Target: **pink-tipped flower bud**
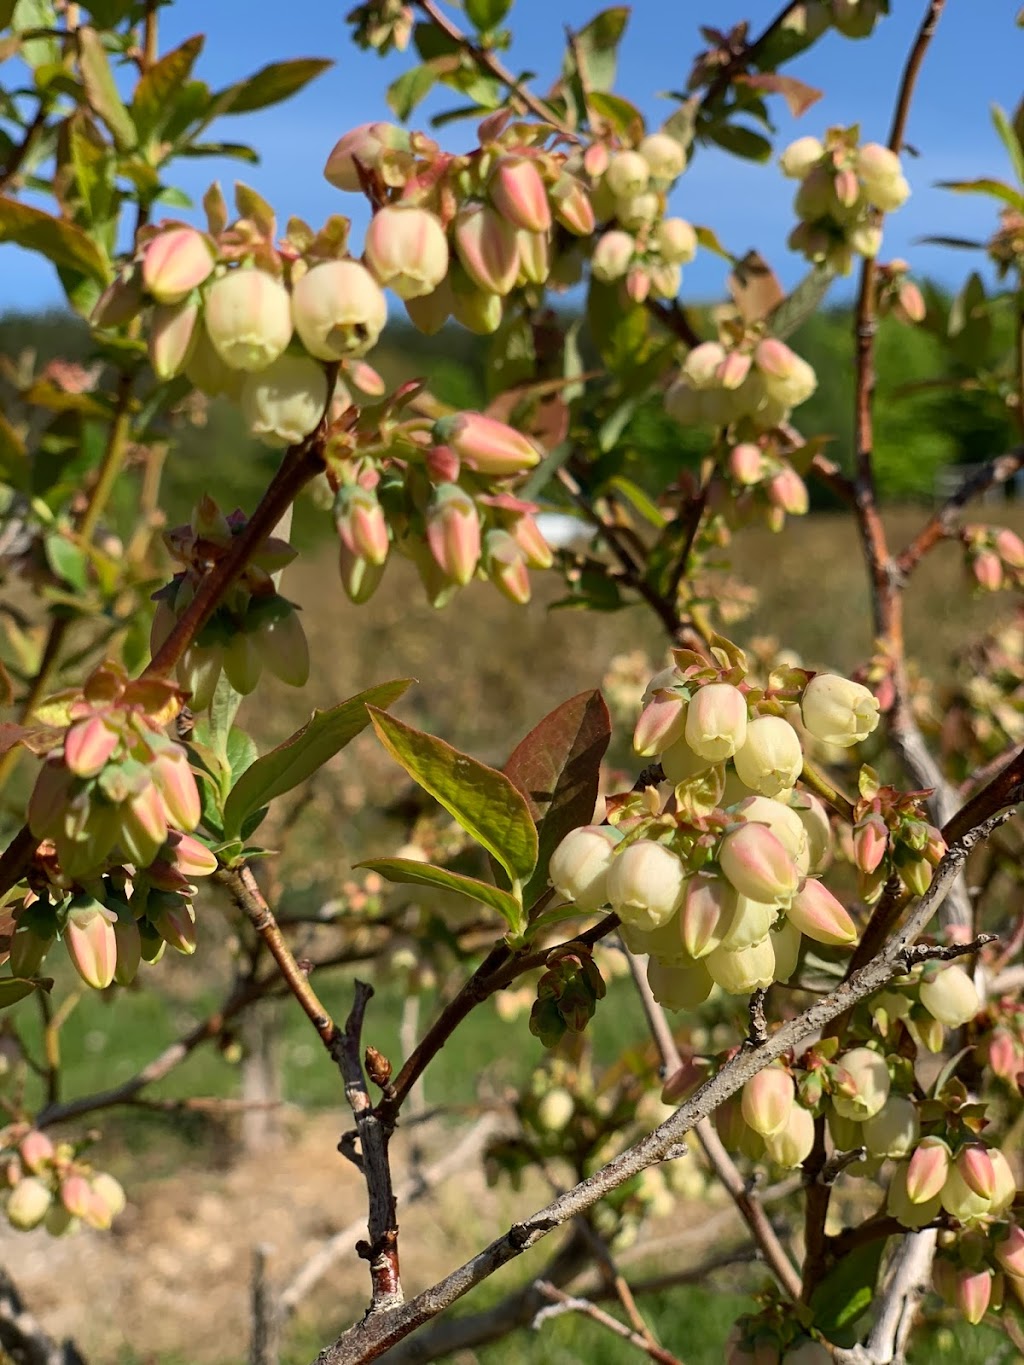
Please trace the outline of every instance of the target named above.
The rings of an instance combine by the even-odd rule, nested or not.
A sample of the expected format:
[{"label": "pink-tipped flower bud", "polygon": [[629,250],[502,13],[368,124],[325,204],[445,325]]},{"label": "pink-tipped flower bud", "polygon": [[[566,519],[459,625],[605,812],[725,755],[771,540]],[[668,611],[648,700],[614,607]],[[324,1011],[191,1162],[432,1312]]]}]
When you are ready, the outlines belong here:
[{"label": "pink-tipped flower bud", "polygon": [[833,181],[833,194],[840,207],[844,209],[852,208],[857,202],[860,192],[860,188],[856,174],[851,168],[843,168],[836,172]]},{"label": "pink-tipped flower bud", "polygon": [[996,1243],[995,1250],[996,1259],[1007,1274],[1018,1280],[1024,1280],[1024,1228],[1015,1222],[1011,1222],[1004,1239]]},{"label": "pink-tipped flower bud", "polygon": [[686,883],[685,870],[678,856],[665,846],[650,840],[639,840],[614,857],[608,876],[607,888],[609,901],[624,923],[649,932],[664,924],[682,904]]},{"label": "pink-tipped flower bud", "polygon": [[596,910],[608,903],[607,879],[612,862],[613,851],[618,840],[617,833],[609,828],[591,825],[578,828],[567,834],[553,852],[549,864],[549,878],[556,891],[584,912]]},{"label": "pink-tipped flower bud", "polygon": [[506,156],[498,161],[488,187],[492,201],[503,216],[515,227],[536,233],[546,232],[551,226],[552,220],[545,184],[535,162],[528,157]]},{"label": "pink-tipped flower bud", "polygon": [[760,447],[752,443],[746,442],[733,447],[729,452],[728,465],[729,474],[735,482],[744,487],[752,486],[760,482],[765,473],[765,460],[763,452]]},{"label": "pink-tipped flower bud", "polygon": [[117,946],[114,926],[117,916],[96,901],[83,900],[69,912],[63,937],[72,965],[86,984],[96,989],[106,989],[114,979]]},{"label": "pink-tipped flower bud", "polygon": [[[410,170],[412,165],[410,133],[398,126],[382,122],[363,124],[343,135],[332,150],[325,166],[324,175],[330,184],[343,191],[359,193],[362,189],[358,167],[371,171],[378,169],[388,155],[398,153],[398,162],[407,158]],[[388,183],[402,184],[402,178],[386,177]]]},{"label": "pink-tipped flower bud", "polygon": [[147,867],[157,856],[168,835],[167,810],[158,788],[152,783],[148,783],[142,790],[137,792],[117,808],[120,823],[117,838],[128,859],[140,868]]},{"label": "pink-tipped flower bud", "polygon": [[60,1187],[60,1197],[62,1205],[73,1217],[85,1219],[91,1210],[92,1192],[89,1183],[83,1175],[73,1172],[63,1178]]},{"label": "pink-tipped flower bud", "polygon": [[615,153],[611,158],[604,178],[605,183],[612,194],[618,198],[630,198],[642,194],[647,188],[652,170],[644,157],[638,152],[628,150]]},{"label": "pink-tipped flower bud", "polygon": [[323,366],[305,356],[288,354],[280,357],[258,373],[249,374],[245,379],[240,396],[241,409],[252,435],[270,447],[281,448],[299,443],[317,427],[325,412],[328,396],[327,378]]},{"label": "pink-tipped flower bud", "polygon": [[182,300],[209,277],[214,268],[214,258],[206,238],[195,229],[185,227],[162,232],[147,243],[142,256],[142,281],[146,290],[158,303],[173,304]]},{"label": "pink-tipped flower bud", "polygon": [[754,823],[745,823],[727,832],[717,857],[724,875],[740,894],[762,904],[776,906],[790,901],[797,890],[800,878],[797,866],[779,839],[765,826]]},{"label": "pink-tipped flower bud", "polygon": [[824,148],[820,140],[812,136],[806,136],[798,139],[788,145],[779,158],[780,169],[787,178],[801,180],[821,161],[824,155]]},{"label": "pink-tipped flower bud", "polygon": [[36,1175],[52,1162],[55,1152],[54,1145],[46,1135],[38,1130],[32,1130],[23,1137],[18,1145],[18,1149],[21,1160],[27,1170]]},{"label": "pink-tipped flower bud", "polygon": [[727,390],[738,390],[747,378],[751,367],[751,358],[749,354],[734,349],[728,351],[715,373],[715,378],[718,385]]},{"label": "pink-tipped flower bud", "polygon": [[638,153],[647,164],[651,178],[662,186],[666,186],[679,177],[684,169],[686,162],[686,155],[683,145],[674,137],[662,131],[644,136],[638,147]]},{"label": "pink-tipped flower bud", "polygon": [[893,306],[893,314],[902,322],[909,324],[917,324],[923,322],[927,315],[927,306],[921,290],[915,282],[906,280],[899,284]]},{"label": "pink-tipped flower bud", "polygon": [[449,484],[436,488],[426,515],[426,536],[430,550],[442,571],[461,587],[471,581],[480,559],[481,551],[481,530],[476,505],[470,495],[457,485]]},{"label": "pink-tipped flower bud", "polygon": [[804,881],[788,907],[788,916],[799,928],[803,934],[817,942],[828,945],[847,946],[857,941],[857,929],[850,915],[838,899],[818,880],[809,878]]},{"label": "pink-tipped flower bud", "polygon": [[994,550],[984,548],[970,557],[970,568],[976,582],[983,590],[992,592],[999,591],[1004,581],[1003,562]]},{"label": "pink-tipped flower bud", "polygon": [[279,280],[259,269],[239,268],[215,280],[206,293],[204,309],[205,331],[214,350],[229,369],[252,372],[263,370],[285,352],[293,332],[291,301],[287,290]]},{"label": "pink-tipped flower bud", "polygon": [[6,1215],[11,1226],[19,1230],[29,1230],[38,1226],[43,1220],[50,1206],[52,1197],[49,1187],[36,1177],[31,1176],[20,1180],[8,1198],[6,1206]]},{"label": "pink-tipped flower bud", "polygon": [[137,922],[126,906],[119,910],[114,926],[115,944],[115,961],[114,980],[120,985],[125,986],[130,985],[135,978],[140,964],[142,947],[140,933]]},{"label": "pink-tipped flower bud", "polygon": [[625,287],[626,295],[633,304],[643,304],[648,297],[651,289],[651,277],[650,272],[647,268],[640,266],[634,266],[629,271],[626,278]]},{"label": "pink-tipped flower bud", "polygon": [[178,897],[168,897],[160,910],[154,914],[152,907],[149,911],[149,921],[160,937],[168,946],[185,955],[191,955],[195,953],[197,945],[195,913],[192,905]]},{"label": "pink-tipped flower bud", "polygon": [[991,1201],[989,1197],[980,1194],[969,1185],[959,1170],[959,1158],[950,1167],[940,1195],[942,1206],[952,1217],[965,1224],[970,1224],[985,1218],[991,1212]]},{"label": "pink-tipped flower bud", "polygon": [[809,497],[806,484],[799,474],[786,462],[782,462],[780,469],[768,481],[766,491],[769,502],[772,506],[789,515],[799,516],[807,514],[809,506]]},{"label": "pink-tipped flower bud", "polygon": [[838,675],[818,674],[807,685],[800,702],[803,724],[810,734],[823,742],[841,747],[851,747],[867,738],[879,724],[879,701],[865,686]]},{"label": "pink-tipped flower bud", "polygon": [[65,736],[64,747],[64,760],[68,769],[77,776],[87,778],[96,776],[105,766],[118,746],[120,739],[118,732],[106,723],[102,716],[93,714],[72,725]]},{"label": "pink-tipped flower bud", "polygon": [[1017,1076],[1024,1068],[1024,1060],[1018,1040],[1006,1028],[996,1028],[988,1040],[985,1057],[988,1066],[999,1079],[1011,1083],[1015,1083]]},{"label": "pink-tipped flower bud", "polygon": [[517,517],[507,527],[509,534],[523,553],[527,564],[530,568],[543,570],[551,567],[554,561],[554,553],[533,516],[528,513]]},{"label": "pink-tipped flower bud", "polygon": [[540,451],[528,437],[504,423],[479,413],[470,411],[461,413],[454,417],[441,419],[434,427],[434,441],[450,446],[467,467],[485,476],[500,477],[521,472],[535,466],[540,461]]},{"label": "pink-tipped flower bud", "polygon": [[520,229],[516,233],[519,259],[518,284],[544,284],[550,276],[552,261],[552,251],[550,234],[530,232]]},{"label": "pink-tipped flower bud", "polygon": [[780,1067],[769,1066],[757,1073],[746,1082],[742,1090],[741,1111],[745,1120],[750,1127],[763,1136],[779,1132],[786,1124],[794,1104],[795,1092],[792,1076]]},{"label": "pink-tipped flower bud", "polygon": [[910,188],[902,173],[899,157],[888,148],[876,143],[866,143],[857,151],[856,170],[868,199],[881,211],[889,212],[899,208],[909,196]]},{"label": "pink-tipped flower bud", "polygon": [[973,1326],[981,1322],[989,1308],[992,1293],[993,1277],[992,1272],[988,1267],[978,1270],[962,1268],[957,1276],[956,1287],[956,1296],[957,1306],[967,1322]]},{"label": "pink-tipped flower bud", "polygon": [[882,1109],[875,1115],[864,1122],[861,1128],[863,1140],[870,1156],[882,1158],[901,1158],[907,1156],[914,1148],[919,1138],[920,1126],[917,1108],[913,1101],[903,1096],[891,1095]]},{"label": "pink-tipped flower bud", "polygon": [[400,298],[407,300],[430,294],[446,276],[449,264],[448,242],[440,220],[428,210],[416,206],[395,205],[382,207],[374,216],[366,233],[364,252],[366,264],[379,284],[390,288]]},{"label": "pink-tipped flower bud", "polygon": [[711,876],[701,873],[688,880],[680,913],[681,940],[686,953],[694,959],[700,959],[721,946],[724,931],[731,925],[738,899],[735,889],[723,878]]},{"label": "pink-tipped flower bud", "polygon": [[570,232],[581,237],[588,237],[594,232],[596,221],[593,206],[586,188],[573,176],[565,175],[554,186],[551,193],[551,201],[556,219]]},{"label": "pink-tipped flower bud", "polygon": [[854,828],[853,835],[854,860],[859,870],[866,875],[874,873],[883,861],[888,848],[889,832],[887,824],[881,815],[873,813],[863,818]]},{"label": "pink-tipped flower bud", "polygon": [[124,1190],[118,1181],[110,1174],[102,1172],[93,1176],[90,1183],[93,1195],[105,1205],[111,1219],[117,1217],[126,1207],[127,1202]]},{"label": "pink-tipped flower bud", "polygon": [[[779,1131],[765,1136],[765,1145],[768,1156],[777,1165],[786,1169],[794,1169],[801,1166],[813,1148],[815,1139],[815,1126],[813,1114],[801,1105],[795,1103],[791,1108],[785,1124]],[[816,1342],[807,1341],[796,1351],[788,1351],[783,1361],[803,1360],[809,1365],[812,1359],[817,1359],[817,1355],[809,1355],[808,1351],[819,1352],[826,1363],[831,1359]]]},{"label": "pink-tipped flower bud", "polygon": [[636,240],[632,235],[619,229],[614,229],[602,234],[597,243],[591,261],[591,270],[594,278],[603,283],[610,283],[625,277],[630,268],[636,249]]},{"label": "pink-tipped flower bud", "polygon": [[198,825],[201,813],[201,806],[198,788],[185,751],[179,745],[168,745],[150,761],[150,775],[162,801],[167,822],[176,826],[183,831],[192,830]]},{"label": "pink-tipped flower bud", "polygon": [[816,376],[811,366],[794,352],[783,342],[775,338],[766,338],[759,343],[754,353],[754,361],[759,371],[768,396],[788,408],[797,406],[811,396],[817,387]]},{"label": "pink-tipped flower bud", "polygon": [[922,980],[919,990],[921,1002],[931,1015],[947,1027],[956,1028],[963,1026],[976,1016],[981,1006],[977,990],[965,969],[953,964],[940,971],[932,978]]},{"label": "pink-tipped flower bud", "polygon": [[969,1189],[990,1203],[996,1191],[995,1172],[988,1148],[983,1143],[968,1143],[960,1149],[955,1159],[955,1167]]},{"label": "pink-tipped flower bud", "polygon": [[195,302],[184,301],[174,305],[159,305],[154,309],[149,323],[148,352],[152,368],[157,378],[166,382],[175,377],[187,368],[198,341],[201,330],[199,307]]},{"label": "pink-tipped flower bud", "polygon": [[794,861],[802,876],[808,873],[810,861],[809,841],[804,826],[796,812],[783,803],[764,796],[756,795],[745,798],[730,808],[736,818],[767,826],[778,839]]},{"label": "pink-tipped flower bud", "polygon": [[497,529],[488,532],[484,540],[483,551],[483,561],[487,576],[499,591],[511,601],[519,605],[524,605],[530,600],[531,590],[527,564],[521,549],[507,532]]},{"label": "pink-tipped flower bud", "polygon": [[320,360],[333,361],[365,355],[376,343],[387,319],[387,302],[377,282],[364,266],[352,260],[335,260],[316,265],[304,274],[293,287],[291,299],[291,314],[295,329],[309,354]]},{"label": "pink-tipped flower bud", "polygon": [[342,542],[353,556],[361,556],[374,565],[383,565],[388,556],[390,545],[388,524],[376,493],[359,485],[344,485],[336,496],[334,511],[337,530]]},{"label": "pink-tipped flower bud", "polygon": [[900,1162],[895,1168],[890,1180],[886,1203],[887,1212],[896,1219],[904,1227],[910,1229],[918,1229],[932,1222],[941,1212],[940,1194],[936,1193],[926,1200],[914,1200],[909,1197],[907,1182],[909,1170],[907,1163]]},{"label": "pink-tipped flower bud", "polygon": [[740,781],[753,790],[765,796],[774,797],[793,787],[802,770],[803,754],[799,738],[791,725],[781,717],[768,715],[755,718],[748,723],[745,741],[734,756],[734,762]]},{"label": "pink-tipped flower bud", "polygon": [[656,755],[672,745],[683,736],[687,717],[687,702],[676,693],[664,696],[655,696],[647,703],[638,720],[634,731],[633,744],[637,754],[644,757]]},{"label": "pink-tipped flower bud", "polygon": [[728,683],[710,683],[700,687],[690,701],[686,713],[684,734],[687,743],[695,753],[713,763],[719,762],[734,755],[747,738],[747,704],[743,693]]},{"label": "pink-tipped flower bud", "polygon": [[500,296],[507,295],[515,286],[519,269],[518,245],[515,227],[490,206],[483,204],[470,204],[460,211],[454,222],[454,241],[459,260],[472,282],[483,292]]},{"label": "pink-tipped flower bud", "polygon": [[840,1087],[832,1096],[833,1105],[840,1116],[862,1123],[876,1114],[883,1108],[889,1096],[891,1082],[885,1058],[873,1050],[862,1047],[850,1050],[838,1058],[838,1064],[845,1074]]},{"label": "pink-tipped flower bud", "polygon": [[711,951],[703,960],[714,982],[728,994],[747,995],[758,989],[767,989],[775,978],[776,962],[772,934],[760,942],[739,950],[730,950],[723,945]]},{"label": "pink-tipped flower bud", "polygon": [[1014,532],[1006,527],[996,532],[994,538],[995,548],[1005,566],[1015,569],[1024,569],[1024,541]]}]

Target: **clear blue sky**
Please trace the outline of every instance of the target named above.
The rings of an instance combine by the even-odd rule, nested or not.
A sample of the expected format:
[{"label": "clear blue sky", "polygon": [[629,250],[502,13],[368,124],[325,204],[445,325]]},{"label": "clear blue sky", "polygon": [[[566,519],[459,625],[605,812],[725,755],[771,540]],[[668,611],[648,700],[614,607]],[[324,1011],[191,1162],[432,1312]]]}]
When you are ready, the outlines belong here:
[{"label": "clear blue sky", "polygon": [[[181,162],[176,182],[198,199],[211,179],[220,178],[226,190],[237,176],[251,183],[276,207],[280,221],[295,213],[316,225],[331,212],[353,213],[358,229],[365,220],[357,198],[334,191],[322,178],[322,165],[337,136],[357,123],[389,117],[384,88],[410,63],[408,55],[394,54],[383,60],[350,44],[344,17],[352,0],[179,0],[161,13],[163,51],[196,32],[207,33],[207,46],[196,71],[216,89],[270,61],[291,56],[331,56],[337,65],[286,106],[220,122],[223,138],[251,143],[261,152],[262,165],[208,161]],[[1014,25],[1015,0],[949,0],[921,79],[907,136],[921,154],[908,165],[914,196],[888,223],[882,257],[906,256],[917,272],[952,281],[982,262],[982,256],[914,245],[928,233],[984,238],[996,224],[991,200],[933,189],[937,180],[1009,174],[1006,155],[990,124],[989,105],[997,101],[1012,112],[1024,88],[1024,31]],[[898,75],[924,8],[924,0],[895,0],[872,40],[855,43],[833,32],[787,69],[826,93],[799,121],[791,118],[781,98],[770,99],[780,148],[793,137],[861,119],[863,138],[885,140]],[[771,165],[746,164],[715,150],[700,149],[675,192],[673,210],[715,229],[724,244],[740,253],[757,244],[788,284],[800,276],[804,264],[785,248],[794,186]],[[617,90],[637,103],[653,127],[673,109],[658,93],[682,87],[697,47],[699,20],[725,27],[747,15],[758,30],[774,14],[780,0],[635,0],[622,52]],[[566,24],[579,27],[595,10],[586,0],[515,0],[509,18],[517,36],[508,64],[537,72],[540,90],[557,74]],[[4,246],[0,309],[60,304],[60,289],[47,263]],[[705,299],[722,294],[726,263],[703,252],[685,274],[683,295]],[[473,145],[473,122],[442,129],[439,139],[456,151]],[[428,127],[427,120],[453,94],[444,90],[416,110],[416,126]]]}]

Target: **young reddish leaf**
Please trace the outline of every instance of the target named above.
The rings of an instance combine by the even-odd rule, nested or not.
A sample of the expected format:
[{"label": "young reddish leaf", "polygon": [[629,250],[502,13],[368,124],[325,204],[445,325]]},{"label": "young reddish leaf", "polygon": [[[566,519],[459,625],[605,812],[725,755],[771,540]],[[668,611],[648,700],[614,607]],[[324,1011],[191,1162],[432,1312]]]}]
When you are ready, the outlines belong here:
[{"label": "young reddish leaf", "polygon": [[370,722],[368,703],[389,706],[404,693],[412,681],[405,679],[389,682],[367,690],[328,710],[314,712],[309,722],[287,740],[249,765],[234,785],[224,805],[224,834],[229,839],[238,835],[247,816],[277,797],[299,785],[356,737]]},{"label": "young reddish leaf", "polygon": [[512,934],[519,936],[525,927],[525,916],[522,906],[511,894],[489,883],[430,864],[402,858],[386,858],[361,862],[356,866],[376,872],[392,883],[398,883],[430,886],[462,895],[497,910],[506,921]]},{"label": "young reddish leaf", "polygon": [[450,812],[460,825],[501,864],[512,881],[526,882],[537,865],[538,839],[528,803],[509,777],[438,740],[370,706],[370,714],[378,737],[392,756],[416,782]]},{"label": "young reddish leaf", "polygon": [[822,91],[790,76],[770,72],[748,75],[742,74],[735,77],[735,83],[772,93],[782,94],[791,113],[795,118],[800,116],[822,97]]},{"label": "young reddish leaf", "polygon": [[547,888],[547,865],[554,848],[569,831],[591,820],[597,800],[600,765],[610,740],[611,729],[609,713],[600,691],[592,690],[573,697],[551,712],[519,743],[503,770],[524,796],[531,814],[539,826],[537,867],[524,891],[524,904],[529,908]]},{"label": "young reddish leaf", "polygon": [[730,292],[743,320],[748,323],[761,321],[771,313],[785,297],[783,289],[774,271],[757,250],[752,250],[741,260],[736,262],[728,281]]}]

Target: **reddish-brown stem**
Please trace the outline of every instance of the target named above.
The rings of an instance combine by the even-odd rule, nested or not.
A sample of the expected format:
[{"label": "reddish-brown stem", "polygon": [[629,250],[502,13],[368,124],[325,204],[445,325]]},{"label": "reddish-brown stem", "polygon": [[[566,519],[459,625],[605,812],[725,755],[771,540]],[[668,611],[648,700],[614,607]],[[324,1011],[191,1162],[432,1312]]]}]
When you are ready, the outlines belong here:
[{"label": "reddish-brown stem", "polygon": [[1024,466],[1024,446],[1020,446],[979,466],[969,474],[896,558],[896,567],[902,583],[911,574],[924,556],[937,544],[951,535],[959,514],[966,505],[989,489],[1011,480]]}]

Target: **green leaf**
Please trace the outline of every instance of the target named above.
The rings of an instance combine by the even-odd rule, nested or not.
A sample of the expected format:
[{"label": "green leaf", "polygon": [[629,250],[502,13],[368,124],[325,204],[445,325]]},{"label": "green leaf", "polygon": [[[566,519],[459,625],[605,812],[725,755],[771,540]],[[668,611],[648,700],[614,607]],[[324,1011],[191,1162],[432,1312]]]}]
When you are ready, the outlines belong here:
[{"label": "green leaf", "polygon": [[163,130],[178,108],[184,93],[190,90],[188,83],[194,65],[204,46],[204,35],[195,35],[164,56],[144,73],[136,85],[131,106],[131,110],[140,140],[145,142]]},{"label": "green leaf", "polygon": [[713,229],[703,226],[695,225],[695,233],[699,244],[703,247],[731,263],[736,259],[721,243]]},{"label": "green leaf", "polygon": [[525,927],[525,915],[522,907],[512,894],[476,878],[453,872],[447,869],[409,859],[388,858],[361,862],[358,866],[378,873],[389,881],[395,883],[429,886],[459,894],[497,910],[505,920],[512,934],[519,936]]},{"label": "green leaf", "polygon": [[783,339],[789,336],[818,309],[835,277],[834,269],[826,265],[815,265],[795,288],[773,308],[766,318],[766,330],[770,335]]},{"label": "green leaf", "polygon": [[[187,144],[179,149],[179,155],[195,159],[212,156],[233,158],[251,164],[260,164],[260,154],[248,144],[229,142],[204,142]],[[160,197],[167,201],[168,195],[164,193]]]},{"label": "green leaf", "polygon": [[89,590],[88,560],[83,551],[64,536],[58,533],[45,538],[45,552],[47,560],[54,573],[72,587],[84,594]]},{"label": "green leaf", "polygon": [[137,145],[138,138],[134,123],[120,95],[101,37],[95,29],[86,26],[78,29],[79,65],[89,105],[107,126],[119,151],[128,152]]},{"label": "green leaf", "polygon": [[991,108],[991,115],[994,126],[1008,152],[1016,177],[1024,188],[1024,148],[1015,126],[1001,107],[994,104]]},{"label": "green leaf", "polygon": [[241,114],[268,107],[288,99],[333,65],[331,60],[307,58],[288,60],[267,65],[252,76],[214,96],[214,113],[219,114]]},{"label": "green leaf", "polygon": [[887,1240],[880,1237],[869,1242],[844,1256],[829,1272],[812,1293],[810,1304],[813,1314],[813,1325],[832,1341],[849,1329],[871,1304],[879,1268]]},{"label": "green leaf", "polygon": [[591,277],[587,301],[587,319],[592,338],[606,367],[616,374],[627,372],[637,366],[642,359],[649,330],[649,312],[641,305],[624,305],[617,284],[602,284]]},{"label": "green leaf", "polygon": [[0,29],[8,28],[11,25],[17,0],[0,0]]},{"label": "green leaf", "polygon": [[612,93],[596,91],[589,96],[589,103],[592,111],[606,121],[614,132],[625,141],[633,143],[640,141],[643,131],[643,117],[637,107],[625,99]]},{"label": "green leaf", "polygon": [[228,680],[226,674],[222,672],[217,682],[209,711],[208,721],[203,722],[204,740],[208,737],[208,743],[221,760],[227,761],[227,744],[242,698],[241,694],[235,691]]},{"label": "green leaf", "polygon": [[628,23],[630,11],[627,6],[610,8],[600,13],[576,33],[574,46],[581,68],[580,74],[588,91],[608,91],[614,86],[617,63],[617,49]]},{"label": "green leaf", "polygon": [[456,55],[462,51],[458,40],[452,37],[433,22],[421,22],[416,24],[413,33],[413,44],[420,57],[427,61],[440,57]]},{"label": "green leaf", "polygon": [[408,689],[411,679],[391,681],[371,688],[328,710],[314,712],[309,722],[282,744],[256,760],[244,772],[232,788],[224,807],[224,831],[227,838],[236,837],[249,814],[302,783],[356,737],[370,723],[369,704],[388,707]]},{"label": "green leaf", "polygon": [[28,488],[29,468],[26,448],[22,438],[4,414],[0,411],[0,478],[10,486],[24,492]]},{"label": "green leaf", "polygon": [[571,830],[592,820],[598,795],[599,770],[612,733],[609,714],[600,691],[592,690],[576,695],[545,716],[518,745],[506,764],[504,772],[524,796],[530,815],[539,826],[537,865],[524,890],[523,903],[528,909],[546,891],[550,856],[561,840]]},{"label": "green leaf", "polygon": [[538,836],[525,798],[506,775],[478,761],[445,743],[371,707],[370,714],[378,737],[395,760],[457,820],[459,824],[503,866],[513,883],[527,881],[537,865]]},{"label": "green leaf", "polygon": [[398,118],[404,122],[415,108],[431,90],[437,79],[435,71],[428,65],[420,65],[404,72],[388,87],[386,94],[387,103]]},{"label": "green leaf", "polygon": [[8,1008],[35,992],[40,983],[30,979],[20,978],[2,978],[0,982],[0,1010]]},{"label": "green leaf", "polygon": [[706,136],[724,150],[741,158],[765,163],[771,158],[772,144],[768,139],[746,126],[737,124],[718,124],[707,129]]},{"label": "green leaf", "polygon": [[657,529],[662,531],[667,523],[664,515],[644,490],[635,483],[621,475],[614,475],[609,482],[609,488],[628,501],[639,515]]},{"label": "green leaf", "polygon": [[504,20],[511,7],[512,0],[465,0],[465,10],[468,17],[477,29],[482,32],[487,32],[493,29]]},{"label": "green leaf", "polygon": [[1001,200],[1019,211],[1024,211],[1024,195],[1007,184],[992,178],[981,177],[970,180],[937,182],[938,187],[961,193],[981,194]]},{"label": "green leaf", "polygon": [[42,254],[55,264],[80,271],[105,284],[109,277],[109,267],[106,258],[91,237],[80,228],[69,222],[57,218],[41,210],[0,195],[0,242],[11,241],[25,248]]}]

